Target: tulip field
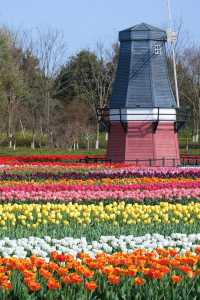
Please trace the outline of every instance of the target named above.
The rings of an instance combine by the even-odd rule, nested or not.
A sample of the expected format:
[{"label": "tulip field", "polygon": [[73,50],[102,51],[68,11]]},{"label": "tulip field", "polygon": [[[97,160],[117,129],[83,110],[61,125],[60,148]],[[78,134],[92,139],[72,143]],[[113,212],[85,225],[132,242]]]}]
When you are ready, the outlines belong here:
[{"label": "tulip field", "polygon": [[108,163],[109,162],[83,163],[84,155],[32,155],[27,156],[0,156],[0,299],[38,300],[85,300],[93,299],[118,300],[134,299],[141,300],[158,300],[200,299],[200,168],[196,167],[137,167],[132,164]]}]

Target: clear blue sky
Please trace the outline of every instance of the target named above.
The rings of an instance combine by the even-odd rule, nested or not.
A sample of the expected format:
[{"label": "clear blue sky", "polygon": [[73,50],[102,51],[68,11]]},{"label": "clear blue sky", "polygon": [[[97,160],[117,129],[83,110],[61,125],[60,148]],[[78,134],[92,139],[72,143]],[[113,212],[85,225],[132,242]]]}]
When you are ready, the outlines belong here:
[{"label": "clear blue sky", "polygon": [[[166,0],[74,0],[2,0],[0,7],[0,24],[4,24],[8,25],[12,28],[21,29],[30,29],[38,27],[42,30],[49,27],[59,29],[64,33],[64,37],[66,42],[69,55],[85,47],[94,47],[98,39],[108,45],[117,40],[118,31],[126,28],[141,22],[145,22],[162,27],[167,24],[167,19]],[[184,23],[184,27],[193,39],[200,42],[200,0],[172,0],[173,17],[178,20],[182,19]]]}]

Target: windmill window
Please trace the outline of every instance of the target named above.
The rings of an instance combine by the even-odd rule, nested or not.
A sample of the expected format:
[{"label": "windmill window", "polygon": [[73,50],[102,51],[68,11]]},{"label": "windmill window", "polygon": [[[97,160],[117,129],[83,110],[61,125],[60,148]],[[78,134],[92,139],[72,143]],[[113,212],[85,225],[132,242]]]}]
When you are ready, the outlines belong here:
[{"label": "windmill window", "polygon": [[154,54],[157,55],[161,55],[161,45],[156,44],[155,46],[154,44]]}]

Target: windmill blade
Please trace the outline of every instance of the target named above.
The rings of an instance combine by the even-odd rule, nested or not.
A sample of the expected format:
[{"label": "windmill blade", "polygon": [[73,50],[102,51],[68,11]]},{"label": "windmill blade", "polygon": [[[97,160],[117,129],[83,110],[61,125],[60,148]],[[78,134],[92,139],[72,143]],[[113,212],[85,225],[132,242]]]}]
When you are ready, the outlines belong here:
[{"label": "windmill blade", "polygon": [[179,109],[180,105],[179,95],[178,82],[177,73],[176,62],[175,49],[176,37],[176,33],[177,32],[173,31],[173,20],[172,15],[171,4],[170,0],[166,0],[167,2],[168,17],[169,23],[169,28],[167,32],[167,38],[168,42],[170,42],[172,46],[172,58],[173,62],[174,78],[175,88],[176,98],[177,106]]}]

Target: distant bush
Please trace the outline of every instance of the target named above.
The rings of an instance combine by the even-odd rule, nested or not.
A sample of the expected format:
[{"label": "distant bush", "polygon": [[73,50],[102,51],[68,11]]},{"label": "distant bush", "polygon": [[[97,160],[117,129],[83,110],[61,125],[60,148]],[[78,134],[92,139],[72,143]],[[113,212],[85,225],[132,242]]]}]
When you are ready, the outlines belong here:
[{"label": "distant bush", "polygon": [[[16,147],[26,147],[30,148],[32,143],[33,137],[32,139],[32,134],[30,131],[26,131],[23,135],[20,131],[16,135]],[[47,147],[47,136],[45,135],[42,136],[37,134],[35,136],[35,148]],[[87,137],[83,135],[78,139],[79,149],[89,150],[88,149],[88,142],[86,138]],[[0,146],[3,147],[8,147],[9,143],[9,140],[6,134],[0,134]],[[105,133],[101,131],[99,138],[99,145],[100,149],[105,149],[106,147]],[[96,134],[92,134],[90,137],[90,143],[89,141],[90,149],[95,149],[96,138]],[[66,138],[66,142],[65,144],[64,142],[62,147],[58,147],[61,148],[65,149],[69,148],[69,140],[68,142]],[[55,145],[51,145],[54,146],[55,148]]]},{"label": "distant bush", "polygon": [[[26,131],[23,135],[21,132],[16,134],[16,146],[19,147],[31,147],[32,139],[32,133],[28,131]],[[37,135],[35,137],[35,146],[36,148],[43,147],[46,145],[47,139],[45,136],[41,136]],[[9,138],[4,134],[0,134],[0,145],[3,146],[7,147],[9,143]]]}]

